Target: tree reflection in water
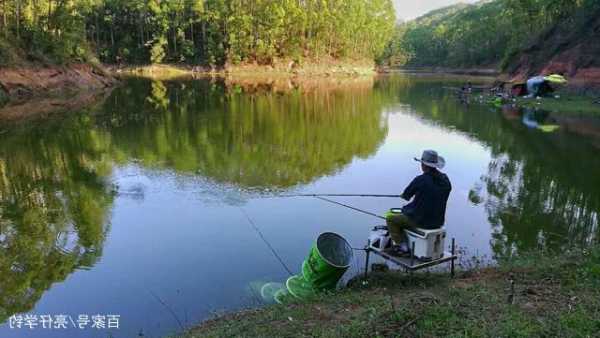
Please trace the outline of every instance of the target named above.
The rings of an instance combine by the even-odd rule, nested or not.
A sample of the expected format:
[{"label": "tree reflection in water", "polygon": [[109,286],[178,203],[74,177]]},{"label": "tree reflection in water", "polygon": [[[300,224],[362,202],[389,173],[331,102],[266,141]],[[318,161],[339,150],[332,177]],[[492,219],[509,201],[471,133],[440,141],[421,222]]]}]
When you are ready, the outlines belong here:
[{"label": "tree reflection in water", "polygon": [[[109,183],[114,168],[134,162],[148,170],[169,171],[200,178],[216,186],[229,186],[244,190],[281,190],[304,184],[340,170],[355,158],[366,158],[375,152],[387,133],[386,118],[382,115],[384,98],[372,91],[372,81],[347,88],[311,88],[310,92],[291,84],[284,92],[268,83],[257,87],[220,81],[153,82],[145,80],[131,80],[124,86],[115,90],[98,111],[74,113],[36,125],[15,126],[11,132],[0,136],[0,323],[14,313],[29,311],[52,284],[63,280],[76,269],[91,267],[100,256],[109,225],[116,188]],[[226,196],[220,202],[236,204]]]},{"label": "tree reflection in water", "polygon": [[568,177],[568,173],[563,177],[549,174],[548,164],[537,162],[531,158],[516,161],[503,153],[495,156],[482,180],[487,195],[485,207],[494,230],[492,247],[497,256],[507,256],[533,248],[565,249],[569,245],[589,246],[598,237],[598,214],[600,207],[597,195],[584,192],[591,187],[573,186],[575,180]]},{"label": "tree reflection in water", "polygon": [[134,95],[128,90],[117,92],[106,109],[110,113],[103,116],[105,125],[109,126],[114,157],[124,160],[138,158],[145,167],[168,169],[181,173],[199,175],[222,184],[231,184],[243,189],[285,189],[310,182],[317,178],[334,173],[350,163],[354,157],[365,158],[374,153],[385,137],[387,130],[382,112],[383,99],[371,91],[371,86],[356,89],[303,91],[294,87],[283,93],[268,86],[246,88],[239,85],[230,85],[228,90],[223,82],[173,82],[169,83],[140,81],[131,83],[134,92],[151,92],[148,97]]},{"label": "tree reflection in water", "polygon": [[57,133],[55,123],[51,123],[45,128],[20,128],[9,134],[2,136],[0,150],[0,323],[14,313],[30,311],[41,296],[53,283],[63,280],[76,269],[92,266],[101,255],[105,236],[108,230],[108,215],[114,198],[103,178],[110,172],[110,162],[103,152],[108,141],[92,130],[88,119],[84,115],[64,121],[65,125],[59,127],[61,131]]}]

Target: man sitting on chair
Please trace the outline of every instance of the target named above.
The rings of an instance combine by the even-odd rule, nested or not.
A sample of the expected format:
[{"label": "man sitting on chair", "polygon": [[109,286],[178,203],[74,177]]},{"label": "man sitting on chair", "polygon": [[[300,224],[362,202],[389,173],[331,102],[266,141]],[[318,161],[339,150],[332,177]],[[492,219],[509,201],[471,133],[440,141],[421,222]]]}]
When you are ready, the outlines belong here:
[{"label": "man sitting on chair", "polygon": [[408,201],[415,197],[411,202],[403,207],[401,213],[390,212],[386,215],[388,228],[393,242],[394,242],[393,253],[397,254],[401,254],[409,252],[408,244],[406,242],[405,229],[417,228],[428,229],[439,229],[444,225],[445,219],[446,205],[451,189],[451,184],[449,178],[443,173],[438,170],[445,166],[445,161],[443,157],[439,156],[437,152],[432,150],[425,150],[422,155],[421,159],[414,159],[421,163],[421,167],[423,174],[418,176],[410,183],[401,196]]}]

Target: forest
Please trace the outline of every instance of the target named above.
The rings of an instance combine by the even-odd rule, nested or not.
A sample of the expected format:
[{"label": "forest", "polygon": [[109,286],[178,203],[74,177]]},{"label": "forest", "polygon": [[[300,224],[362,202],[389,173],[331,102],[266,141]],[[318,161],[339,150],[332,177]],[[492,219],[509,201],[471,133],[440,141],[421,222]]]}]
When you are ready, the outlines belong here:
[{"label": "forest", "polygon": [[22,60],[52,64],[99,61],[110,64],[184,63],[217,66],[228,63],[255,62],[259,64],[271,64],[276,58],[300,62],[322,58],[345,59],[373,59],[381,55],[394,31],[395,13],[391,0],[142,0],[2,0],[0,4],[0,64],[9,65]]},{"label": "forest", "polygon": [[391,66],[415,66],[472,67],[480,66],[504,69],[530,45],[538,40],[543,33],[559,26],[565,32],[581,31],[589,20],[600,13],[600,1],[594,0],[494,0],[481,1],[471,5],[459,4],[435,10],[413,21],[403,23],[396,26],[393,37],[379,62]]}]

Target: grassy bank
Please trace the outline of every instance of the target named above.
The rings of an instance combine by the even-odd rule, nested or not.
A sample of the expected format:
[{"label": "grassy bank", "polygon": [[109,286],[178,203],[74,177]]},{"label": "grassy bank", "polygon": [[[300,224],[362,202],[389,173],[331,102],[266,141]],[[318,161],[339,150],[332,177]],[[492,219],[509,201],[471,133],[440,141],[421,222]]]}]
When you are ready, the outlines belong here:
[{"label": "grassy bank", "polygon": [[519,106],[527,108],[535,108],[556,113],[567,113],[600,116],[600,98],[595,98],[587,96],[581,96],[570,94],[563,95],[560,95],[559,98],[547,97],[538,99],[532,98],[533,99],[518,98],[516,102]]},{"label": "grassy bank", "polygon": [[[578,88],[569,88],[558,92],[553,96],[528,98],[524,97],[506,98],[503,99],[499,98],[493,93],[487,91],[482,94],[473,94],[469,97],[479,103],[499,107],[506,105],[511,105],[517,108],[527,108],[537,110],[541,110],[563,116],[581,116],[596,117],[600,116],[600,96],[588,94],[581,94],[573,93]],[[458,97],[462,99],[469,98],[458,93]]]},{"label": "grassy bank", "polygon": [[306,301],[231,314],[206,322],[178,337],[289,336],[342,337],[434,337],[441,336],[464,337],[596,337],[600,331],[600,247],[593,250],[566,252],[557,255],[535,254],[500,261],[498,267],[465,271],[452,280],[446,274],[422,273],[410,277],[396,272],[374,273],[367,282],[358,282],[347,289]]}]

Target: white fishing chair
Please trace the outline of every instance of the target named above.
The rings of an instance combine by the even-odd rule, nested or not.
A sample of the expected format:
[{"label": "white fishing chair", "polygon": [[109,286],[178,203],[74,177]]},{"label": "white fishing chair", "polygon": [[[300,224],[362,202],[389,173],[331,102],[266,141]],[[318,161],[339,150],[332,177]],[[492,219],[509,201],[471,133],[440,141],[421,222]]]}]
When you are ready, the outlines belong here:
[{"label": "white fishing chair", "polygon": [[444,256],[444,249],[445,245],[446,231],[444,227],[443,228],[430,230],[431,229],[424,229],[418,228],[411,231],[406,228],[405,232],[407,236],[409,250],[414,246],[414,257],[421,260],[433,260],[441,258]]}]

